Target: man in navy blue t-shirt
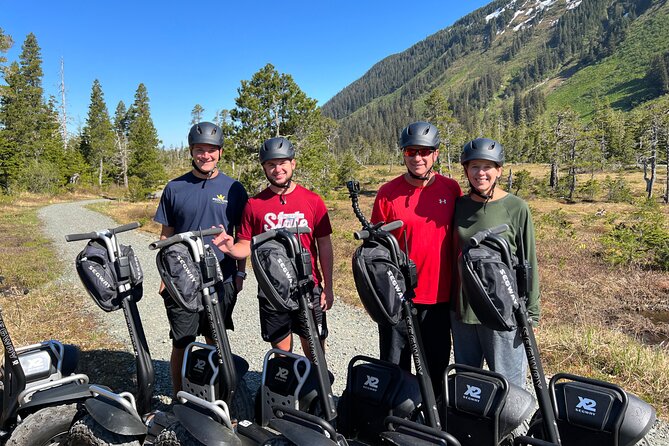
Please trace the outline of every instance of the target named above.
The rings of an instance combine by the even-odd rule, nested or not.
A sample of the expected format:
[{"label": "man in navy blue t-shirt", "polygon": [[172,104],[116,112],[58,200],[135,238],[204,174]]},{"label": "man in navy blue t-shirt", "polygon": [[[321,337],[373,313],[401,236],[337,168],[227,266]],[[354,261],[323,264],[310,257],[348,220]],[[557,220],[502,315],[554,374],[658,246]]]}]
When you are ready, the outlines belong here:
[{"label": "man in navy blue t-shirt", "polygon": [[[227,233],[235,233],[240,224],[242,212],[249,197],[242,185],[218,170],[217,165],[221,155],[223,141],[222,130],[216,125],[209,122],[200,122],[191,128],[188,136],[188,140],[193,167],[191,171],[169,182],[163,192],[154,220],[162,225],[161,240],[177,233],[223,225]],[[194,341],[198,334],[204,335],[208,343],[213,344],[210,330],[205,313],[190,313],[176,305],[161,283],[160,293],[163,297],[170,326],[170,333],[173,343],[170,365],[174,395],[182,388],[181,367],[185,350],[188,344]],[[212,246],[219,260],[224,277],[224,282],[218,293],[227,329],[233,329],[231,316],[236,300],[236,295],[241,289],[246,276],[245,267],[245,260],[235,260],[223,254],[211,241],[211,237],[206,237],[205,242]]]}]

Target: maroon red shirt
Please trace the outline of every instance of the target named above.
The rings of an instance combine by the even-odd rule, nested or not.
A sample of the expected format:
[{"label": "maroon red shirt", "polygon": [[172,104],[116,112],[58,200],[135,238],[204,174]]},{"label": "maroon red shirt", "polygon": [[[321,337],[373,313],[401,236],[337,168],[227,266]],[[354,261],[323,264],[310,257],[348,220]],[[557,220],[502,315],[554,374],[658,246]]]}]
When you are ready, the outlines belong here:
[{"label": "maroon red shirt", "polygon": [[456,198],[462,195],[461,189],[456,181],[437,174],[434,181],[426,187],[417,187],[408,183],[402,175],[383,185],[378,191],[374,205],[371,219],[373,223],[402,220],[404,225],[393,232],[403,250],[406,250],[404,232],[408,248],[408,256],[416,263],[418,280],[414,302],[420,304],[433,304],[449,301],[456,259],[453,253],[453,232],[452,223]]},{"label": "maroon red shirt", "polygon": [[332,229],[326,207],[321,197],[317,194],[297,184],[296,187],[291,193],[283,195],[283,204],[279,195],[267,188],[248,200],[243,212],[241,222],[241,228],[238,234],[238,239],[250,241],[253,236],[271,229],[297,227],[307,227],[312,231],[300,235],[303,246],[310,252],[314,277],[315,285],[319,284],[322,278],[317,266],[318,253],[316,239],[332,234]]}]

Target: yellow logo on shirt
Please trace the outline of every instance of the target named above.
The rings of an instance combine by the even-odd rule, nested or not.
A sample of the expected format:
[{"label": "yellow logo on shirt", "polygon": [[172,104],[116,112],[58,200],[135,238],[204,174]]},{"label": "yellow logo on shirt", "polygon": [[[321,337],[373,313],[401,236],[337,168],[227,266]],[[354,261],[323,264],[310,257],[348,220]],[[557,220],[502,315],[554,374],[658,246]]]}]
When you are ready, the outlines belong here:
[{"label": "yellow logo on shirt", "polygon": [[226,195],[218,194],[217,196],[212,198],[212,201],[219,204],[227,204],[228,201],[227,200],[225,196]]}]

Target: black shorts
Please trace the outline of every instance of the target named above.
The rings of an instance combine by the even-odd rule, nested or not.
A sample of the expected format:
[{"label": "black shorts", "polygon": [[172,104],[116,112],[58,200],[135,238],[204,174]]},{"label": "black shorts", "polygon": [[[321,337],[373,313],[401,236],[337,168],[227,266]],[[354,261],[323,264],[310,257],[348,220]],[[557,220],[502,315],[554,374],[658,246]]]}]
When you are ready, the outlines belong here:
[{"label": "black shorts", "polygon": [[[199,334],[212,339],[212,331],[205,311],[193,313],[181,308],[169,295],[165,289],[162,294],[170,327],[170,337],[173,341],[173,346],[177,348],[184,348],[194,341]],[[237,293],[233,282],[228,282],[217,285],[217,290],[218,298],[220,303],[217,307],[222,313],[226,329],[234,330],[232,318],[232,314],[237,298]]]},{"label": "black shorts", "polygon": [[[267,300],[259,291],[258,299],[259,303],[261,332],[263,340],[273,343],[277,343],[292,333],[294,333],[305,339],[309,336],[306,321],[301,315],[299,310],[288,312],[278,312],[269,304]],[[313,308],[314,321],[319,332],[319,337],[322,341],[327,338],[328,334],[326,315],[322,310],[320,306],[321,287],[317,286],[313,290],[311,301]]]}]

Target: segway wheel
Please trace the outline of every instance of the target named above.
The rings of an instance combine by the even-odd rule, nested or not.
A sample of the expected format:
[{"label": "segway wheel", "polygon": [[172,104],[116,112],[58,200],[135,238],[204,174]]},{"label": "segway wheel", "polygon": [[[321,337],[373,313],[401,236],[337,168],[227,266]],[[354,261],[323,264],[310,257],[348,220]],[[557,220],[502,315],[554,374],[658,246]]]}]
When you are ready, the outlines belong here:
[{"label": "segway wheel", "polygon": [[185,427],[178,422],[177,422],[170,425],[159,434],[154,443],[154,446],[186,446],[190,445],[197,446],[205,446],[192,436]]},{"label": "segway wheel", "polygon": [[75,404],[64,405],[44,408],[30,415],[15,428],[6,444],[8,446],[31,446],[64,445],[72,422],[76,415],[77,409]]},{"label": "segway wheel", "polygon": [[135,437],[121,435],[110,432],[106,430],[101,426],[89,415],[85,415],[74,423],[71,428],[67,442],[62,444],[69,446],[140,446],[140,441]]}]

